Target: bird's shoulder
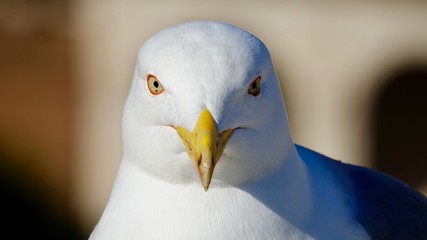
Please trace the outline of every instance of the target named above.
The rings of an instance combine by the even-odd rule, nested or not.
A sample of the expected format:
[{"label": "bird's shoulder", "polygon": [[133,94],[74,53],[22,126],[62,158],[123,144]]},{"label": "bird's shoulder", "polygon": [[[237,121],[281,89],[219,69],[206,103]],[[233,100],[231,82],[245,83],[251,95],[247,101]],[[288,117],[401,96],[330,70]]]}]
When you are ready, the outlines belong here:
[{"label": "bird's shoulder", "polygon": [[297,150],[300,156],[308,166],[315,166],[319,164],[326,165],[331,171],[337,181],[346,199],[347,204],[351,208],[354,217],[365,229],[373,239],[427,239],[427,198],[423,195],[400,181],[383,173],[367,168],[344,163],[332,159],[301,146],[297,146]]}]

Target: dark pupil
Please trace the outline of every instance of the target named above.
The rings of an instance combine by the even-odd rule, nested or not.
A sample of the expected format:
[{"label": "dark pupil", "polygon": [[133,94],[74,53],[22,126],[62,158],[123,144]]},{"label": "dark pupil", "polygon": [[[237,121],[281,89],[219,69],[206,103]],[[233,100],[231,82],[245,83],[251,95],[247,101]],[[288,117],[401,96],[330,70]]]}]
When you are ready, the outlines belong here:
[{"label": "dark pupil", "polygon": [[159,83],[156,81],[154,81],[153,84],[155,88],[158,88],[159,87]]},{"label": "dark pupil", "polygon": [[254,91],[257,87],[257,83],[255,82],[253,82],[251,87]]}]

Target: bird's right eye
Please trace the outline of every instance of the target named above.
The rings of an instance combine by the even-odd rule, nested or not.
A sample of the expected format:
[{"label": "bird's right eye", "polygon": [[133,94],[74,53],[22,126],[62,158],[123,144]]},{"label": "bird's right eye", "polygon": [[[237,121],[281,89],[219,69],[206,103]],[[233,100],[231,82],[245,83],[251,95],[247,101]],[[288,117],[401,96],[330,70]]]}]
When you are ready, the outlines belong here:
[{"label": "bird's right eye", "polygon": [[157,78],[153,75],[149,74],[147,77],[147,82],[148,88],[151,94],[155,95],[159,95],[160,94],[164,91],[164,87],[163,86]]}]

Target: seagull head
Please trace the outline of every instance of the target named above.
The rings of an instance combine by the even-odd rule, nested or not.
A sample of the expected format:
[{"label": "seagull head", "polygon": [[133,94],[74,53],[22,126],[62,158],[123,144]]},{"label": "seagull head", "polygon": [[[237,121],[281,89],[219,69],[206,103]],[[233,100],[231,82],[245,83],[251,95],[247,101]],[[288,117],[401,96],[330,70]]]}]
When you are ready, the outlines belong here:
[{"label": "seagull head", "polygon": [[242,184],[258,180],[279,166],[285,161],[292,143],[286,112],[278,80],[267,48],[257,37],[238,27],[224,23],[201,21],[181,24],[164,30],[151,37],[139,50],[134,76],[124,110],[122,125],[123,133],[124,158],[134,163],[145,173],[157,179],[174,184],[189,184],[201,182],[206,191],[210,185],[217,187]]}]

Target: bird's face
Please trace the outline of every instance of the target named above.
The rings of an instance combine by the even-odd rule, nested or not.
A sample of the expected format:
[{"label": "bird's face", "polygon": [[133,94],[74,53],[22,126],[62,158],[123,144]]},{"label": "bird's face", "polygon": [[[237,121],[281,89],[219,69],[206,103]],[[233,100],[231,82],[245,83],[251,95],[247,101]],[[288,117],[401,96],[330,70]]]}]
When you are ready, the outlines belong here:
[{"label": "bird's face", "polygon": [[177,184],[187,184],[201,181],[206,191],[212,181],[215,186],[237,185],[258,179],[282,163],[285,158],[292,141],[288,126],[286,113],[278,81],[267,49],[262,42],[248,32],[233,26],[221,23],[203,22],[195,22],[181,25],[162,31],[146,42],[139,52],[137,64],[130,92],[125,107],[123,119],[123,141],[125,158],[135,163],[145,172],[158,179]]}]

